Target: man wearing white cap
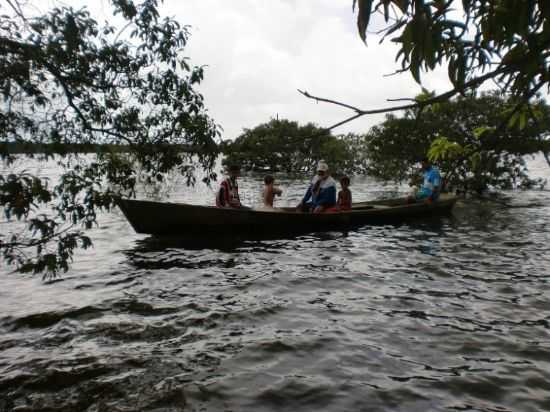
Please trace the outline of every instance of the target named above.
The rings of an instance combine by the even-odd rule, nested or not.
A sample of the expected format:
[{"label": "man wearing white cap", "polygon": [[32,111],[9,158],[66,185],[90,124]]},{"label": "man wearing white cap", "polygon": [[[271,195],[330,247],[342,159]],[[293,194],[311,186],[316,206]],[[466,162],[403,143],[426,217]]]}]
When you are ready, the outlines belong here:
[{"label": "man wearing white cap", "polygon": [[317,175],[314,176],[303,198],[297,208],[302,211],[312,211],[315,213],[319,213],[336,205],[336,194],[337,190],[335,181],[329,174],[329,169],[327,164],[324,160],[320,160],[317,166]]}]

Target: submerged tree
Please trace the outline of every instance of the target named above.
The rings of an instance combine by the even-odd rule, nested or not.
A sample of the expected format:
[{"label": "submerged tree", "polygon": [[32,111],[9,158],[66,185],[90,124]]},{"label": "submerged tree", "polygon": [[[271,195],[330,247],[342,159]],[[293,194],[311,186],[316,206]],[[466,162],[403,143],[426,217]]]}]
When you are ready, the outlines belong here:
[{"label": "submerged tree", "polygon": [[[520,127],[502,128],[496,133],[508,112],[514,109],[516,102],[513,98],[506,98],[497,93],[487,93],[477,97],[472,95],[461,97],[420,110],[408,109],[402,117],[388,116],[383,123],[372,128],[365,137],[369,174],[388,180],[405,180],[418,170],[417,164],[419,159],[427,154],[437,163],[445,177],[445,184],[456,189],[475,191],[481,191],[490,186],[497,188],[529,187],[538,182],[529,179],[523,155],[550,151],[550,108],[543,100],[532,103],[533,117]],[[418,99],[427,99],[432,96],[425,94]]]},{"label": "submerged tree", "polygon": [[226,144],[224,151],[226,155],[225,163],[233,163],[240,164],[244,169],[249,170],[294,173],[301,173],[311,171],[320,159],[326,160],[334,172],[351,174],[363,171],[358,147],[362,140],[350,137],[344,138],[336,137],[311,123],[301,126],[295,121],[273,119],[267,123],[261,124],[252,129],[247,129],[233,142]]},{"label": "submerged tree", "polygon": [[[84,230],[96,224],[96,211],[113,206],[117,194],[134,195],[138,178],[136,166],[147,181],[161,181],[168,171],[177,170],[193,185],[195,167],[207,170],[206,179],[214,177],[212,170],[217,154],[218,129],[206,113],[202,96],[194,88],[203,79],[203,68],[191,66],[182,53],[189,36],[188,29],[172,19],[159,16],[157,0],[111,0],[113,15],[125,22],[125,27],[119,30],[107,23],[99,25],[86,10],[60,6],[38,16],[26,1],[0,0],[0,90],[3,100],[0,112],[1,140],[22,144],[47,144],[39,159],[55,159],[62,171],[58,182],[52,182],[23,170],[13,171],[14,157],[7,152],[6,145],[0,147],[0,154],[8,166],[0,176],[0,204],[7,219],[16,218],[25,224],[25,230],[0,234],[0,249],[4,260],[24,271],[55,273],[67,269],[75,248],[87,248],[91,243]],[[100,150],[95,156],[82,156],[68,152],[79,144],[108,144],[112,147],[124,146],[124,150]]]}]

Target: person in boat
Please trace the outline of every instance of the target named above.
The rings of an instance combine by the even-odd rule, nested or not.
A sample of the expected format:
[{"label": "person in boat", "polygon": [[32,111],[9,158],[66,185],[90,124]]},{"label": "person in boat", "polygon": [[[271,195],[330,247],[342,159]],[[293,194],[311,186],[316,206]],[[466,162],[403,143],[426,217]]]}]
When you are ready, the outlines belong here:
[{"label": "person in boat", "polygon": [[433,202],[438,200],[441,188],[441,176],[439,170],[433,166],[428,158],[424,157],[421,161],[423,176],[423,182],[419,190],[413,196],[409,196],[409,202]]},{"label": "person in boat", "polygon": [[349,188],[350,182],[350,178],[347,176],[342,176],[340,179],[341,190],[338,193],[336,206],[325,210],[328,212],[335,212],[348,211],[352,209],[352,197],[351,192]]},{"label": "person in boat", "polygon": [[263,206],[266,208],[273,208],[273,205],[275,196],[281,196],[283,191],[274,185],[274,179],[272,175],[268,175],[264,177],[263,201]]},{"label": "person in boat", "polygon": [[320,213],[336,205],[336,182],[329,174],[329,167],[325,161],[321,160],[318,164],[317,169],[317,174],[312,180],[302,200],[297,207],[298,211]]},{"label": "person in boat", "polygon": [[352,202],[352,196],[351,192],[349,188],[350,184],[350,179],[347,175],[340,178],[341,189],[338,193],[337,202],[337,208],[341,211],[351,210]]},{"label": "person in boat", "polygon": [[238,190],[238,186],[237,179],[240,175],[240,166],[236,165],[231,165],[228,169],[228,175],[221,183],[218,191],[216,197],[216,206],[222,208],[245,208],[241,203]]}]

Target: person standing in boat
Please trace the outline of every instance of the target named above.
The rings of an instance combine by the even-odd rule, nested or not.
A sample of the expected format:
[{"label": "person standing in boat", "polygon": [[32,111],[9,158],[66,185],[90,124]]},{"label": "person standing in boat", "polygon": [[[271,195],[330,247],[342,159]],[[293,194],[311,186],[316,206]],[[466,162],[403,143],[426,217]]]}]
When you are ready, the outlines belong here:
[{"label": "person standing in boat", "polygon": [[329,174],[329,168],[327,164],[324,160],[320,160],[317,167],[317,175],[314,176],[301,202],[296,209],[306,212],[320,213],[336,205],[336,182]]},{"label": "person standing in boat", "polygon": [[224,179],[221,183],[218,191],[216,197],[216,206],[222,208],[243,208],[239,196],[237,179],[240,175],[240,166],[236,165],[231,165],[228,169],[228,177]]},{"label": "person standing in boat", "polygon": [[424,157],[421,161],[423,176],[423,184],[413,197],[409,197],[409,201],[425,202],[430,203],[438,200],[441,188],[441,176],[439,170],[433,166],[428,158]]}]

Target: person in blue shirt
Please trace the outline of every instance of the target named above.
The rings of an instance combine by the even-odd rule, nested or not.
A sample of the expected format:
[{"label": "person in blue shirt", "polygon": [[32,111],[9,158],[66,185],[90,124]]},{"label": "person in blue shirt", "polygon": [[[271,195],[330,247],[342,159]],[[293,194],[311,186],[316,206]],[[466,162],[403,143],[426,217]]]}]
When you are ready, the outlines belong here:
[{"label": "person in blue shirt", "polygon": [[435,201],[439,198],[441,187],[441,176],[437,168],[433,167],[431,163],[428,158],[423,158],[421,162],[422,166],[423,176],[423,183],[420,189],[416,193],[413,200],[418,201],[423,201],[430,202]]},{"label": "person in blue shirt", "polygon": [[307,212],[311,211],[315,213],[320,213],[336,205],[336,193],[337,191],[336,182],[329,174],[329,167],[325,161],[321,160],[318,164],[317,169],[317,175],[313,177],[309,186],[302,200],[296,208],[302,211]]}]

